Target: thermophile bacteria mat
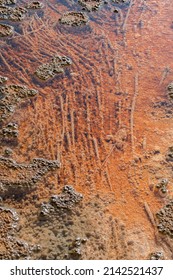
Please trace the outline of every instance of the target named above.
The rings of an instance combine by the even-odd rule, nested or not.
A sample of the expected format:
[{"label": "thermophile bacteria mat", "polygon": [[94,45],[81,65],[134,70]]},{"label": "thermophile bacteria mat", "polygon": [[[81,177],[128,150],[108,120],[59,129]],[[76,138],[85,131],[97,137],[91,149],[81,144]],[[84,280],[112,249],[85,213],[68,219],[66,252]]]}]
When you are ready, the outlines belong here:
[{"label": "thermophile bacteria mat", "polygon": [[173,2],[169,0],[49,0],[34,1],[13,0],[0,0],[0,191],[0,259],[14,260],[19,259],[50,260],[93,260],[97,259],[110,260],[140,260],[173,259],[173,73]]}]

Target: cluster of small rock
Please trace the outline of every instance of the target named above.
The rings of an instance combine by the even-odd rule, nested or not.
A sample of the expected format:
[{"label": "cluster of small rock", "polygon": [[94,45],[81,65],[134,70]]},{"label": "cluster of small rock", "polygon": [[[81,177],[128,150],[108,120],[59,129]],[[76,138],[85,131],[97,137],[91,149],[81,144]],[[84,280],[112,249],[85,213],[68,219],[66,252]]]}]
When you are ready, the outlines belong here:
[{"label": "cluster of small rock", "polygon": [[[34,1],[27,4],[25,7],[21,6],[14,6],[15,5],[17,1],[13,0],[0,0],[0,20],[5,20],[19,22],[23,20],[26,16],[27,14],[27,9],[40,9],[44,7],[43,3],[38,1]],[[11,26],[7,24],[0,24],[0,37],[3,37],[10,36],[13,34],[14,30],[15,29]],[[13,6],[9,6],[12,5],[14,5]]]},{"label": "cluster of small rock", "polygon": [[[87,24],[87,23],[89,20],[88,16],[83,12],[71,11],[63,14],[59,21],[60,21],[61,24],[63,24],[71,26],[79,26]],[[78,2],[82,7],[82,9],[87,11],[88,12],[96,11],[101,7],[103,3],[107,4],[108,3],[107,1],[99,0],[78,0]],[[119,6],[120,6],[120,8],[130,4],[130,0],[112,0],[112,2]],[[114,12],[118,12],[117,8]]]},{"label": "cluster of small rock", "polygon": [[34,1],[26,5],[26,8],[29,9],[40,9],[44,8],[44,4],[42,2],[36,1]]},{"label": "cluster of small rock", "polygon": [[58,195],[54,195],[50,197],[50,199],[48,203],[42,203],[41,208],[40,214],[40,218],[46,218],[50,217],[50,215],[55,213],[60,210],[70,210],[83,199],[83,196],[79,193],[76,192],[72,186],[64,186],[63,190],[62,188],[62,193]]},{"label": "cluster of small rock", "polygon": [[21,85],[3,85],[8,81],[7,77],[0,76],[0,122],[1,126],[0,131],[0,137],[1,141],[5,142],[13,139],[18,137],[18,124],[12,121],[8,123],[8,119],[13,115],[15,111],[17,106],[24,100],[28,98],[35,97],[33,96],[37,95],[38,91],[34,89],[29,89],[25,86]]},{"label": "cluster of small rock", "polygon": [[4,127],[2,129],[2,133],[0,130],[0,135],[2,134],[3,137],[8,138],[15,137],[15,139],[18,135],[18,125],[15,123],[11,122],[9,123]]},{"label": "cluster of small rock", "polygon": [[9,36],[13,34],[14,28],[12,26],[5,24],[0,24],[0,37],[4,37]]},{"label": "cluster of small rock", "polygon": [[171,99],[173,99],[173,82],[171,82],[168,86],[167,88],[168,94]]},{"label": "cluster of small rock", "polygon": [[2,20],[19,21],[23,20],[25,17],[25,13],[26,15],[27,11],[24,7],[14,7],[0,6],[0,19]]},{"label": "cluster of small rock", "polygon": [[64,13],[62,17],[59,20],[61,24],[69,25],[70,26],[80,26],[86,24],[89,20],[88,16],[84,13],[82,12],[78,12],[73,11],[65,13]]},{"label": "cluster of small rock", "polygon": [[77,237],[72,243],[69,247],[69,254],[67,255],[67,259],[71,259],[75,260],[80,259],[80,258],[82,254],[81,246],[88,240],[83,238]]},{"label": "cluster of small rock", "polygon": [[163,252],[153,252],[152,254],[151,252],[150,259],[151,260],[160,260],[164,259]]},{"label": "cluster of small rock", "polygon": [[59,73],[63,73],[64,72],[64,68],[72,64],[72,63],[71,59],[65,56],[55,55],[52,59],[50,63],[46,63],[39,66],[35,73],[37,77],[38,77],[43,80],[48,80],[48,79],[53,77],[57,74]]},{"label": "cluster of small rock", "polygon": [[157,221],[158,221],[157,225],[158,231],[169,236],[169,237],[173,238],[173,202],[172,200],[167,204],[157,213],[156,212]]},{"label": "cluster of small rock", "polygon": [[11,5],[16,4],[16,0],[0,0],[0,5]]},{"label": "cluster of small rock", "polygon": [[59,161],[48,160],[40,158],[33,159],[32,163],[26,164],[20,164],[11,159],[3,157],[0,157],[0,167],[2,171],[0,175],[0,195],[2,198],[11,197],[22,197],[27,193],[31,191],[35,188],[35,184],[39,181],[40,181],[42,177],[50,171],[54,170],[60,167],[60,165]]},{"label": "cluster of small rock", "polygon": [[130,0],[112,0],[112,2],[113,2],[120,5],[125,4],[129,4],[130,2]]},{"label": "cluster of small rock", "polygon": [[78,0],[78,3],[88,11],[90,12],[91,11],[97,11],[101,5],[102,4],[102,0]]},{"label": "cluster of small rock", "polygon": [[3,76],[0,76],[0,85],[3,84],[8,81],[8,78]]},{"label": "cluster of small rock", "polygon": [[38,91],[33,89],[29,89],[25,86],[21,85],[7,85],[5,86],[1,86],[0,89],[0,122],[3,122],[7,119],[14,113],[16,106],[20,104],[21,103],[23,99],[28,98],[35,96],[38,92]]},{"label": "cluster of small rock", "polygon": [[167,162],[168,161],[171,161],[172,163],[173,159],[173,146],[172,146],[170,147],[169,147],[166,157]]},{"label": "cluster of small rock", "polygon": [[156,186],[156,187],[158,190],[161,196],[166,196],[166,195],[168,191],[167,187],[168,183],[168,179],[165,178],[161,180]]},{"label": "cluster of small rock", "polygon": [[0,218],[1,222],[0,231],[0,243],[5,245],[1,248],[0,257],[0,259],[7,260],[25,259],[29,259],[32,254],[32,252],[40,248],[36,245],[31,245],[26,242],[22,240],[17,238],[17,232],[18,232],[20,228],[19,221],[19,217],[17,213],[14,209],[9,208],[5,206],[0,206]]}]

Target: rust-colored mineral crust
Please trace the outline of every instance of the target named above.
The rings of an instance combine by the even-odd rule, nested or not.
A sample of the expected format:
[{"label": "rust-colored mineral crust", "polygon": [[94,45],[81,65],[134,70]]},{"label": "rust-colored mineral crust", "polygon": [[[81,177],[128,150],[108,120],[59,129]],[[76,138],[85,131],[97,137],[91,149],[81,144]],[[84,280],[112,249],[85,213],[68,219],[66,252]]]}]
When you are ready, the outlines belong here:
[{"label": "rust-colored mineral crust", "polygon": [[0,5],[0,134],[0,259],[71,259],[118,259],[165,260],[172,259],[173,241],[172,215],[173,207],[173,122],[173,82],[172,39],[173,33],[172,20],[173,0],[127,1],[88,1],[55,0],[45,1],[15,1],[1,0]]}]

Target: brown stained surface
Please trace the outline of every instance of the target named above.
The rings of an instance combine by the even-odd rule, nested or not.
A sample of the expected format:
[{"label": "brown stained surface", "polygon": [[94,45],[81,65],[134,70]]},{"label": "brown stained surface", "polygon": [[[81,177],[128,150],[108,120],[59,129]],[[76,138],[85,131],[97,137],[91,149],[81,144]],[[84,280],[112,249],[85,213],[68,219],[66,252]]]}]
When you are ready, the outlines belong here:
[{"label": "brown stained surface", "polygon": [[[93,259],[148,259],[153,252],[163,252],[164,259],[173,259],[173,243],[170,238],[159,233],[156,225],[157,221],[155,214],[172,199],[173,182],[172,175],[172,162],[165,159],[168,149],[173,146],[172,113],[172,103],[167,93],[167,87],[173,80],[172,41],[173,37],[172,18],[173,2],[169,0],[131,1],[129,5],[121,5],[110,2],[104,5],[97,11],[88,14],[89,22],[84,26],[71,26],[61,25],[59,21],[63,14],[70,11],[81,11],[81,6],[75,1],[43,1],[44,9],[30,12],[23,21],[14,25],[15,31],[13,37],[0,39],[1,51],[0,55],[1,69],[0,75],[8,77],[7,85],[13,84],[24,85],[28,88],[39,90],[36,97],[27,99],[20,103],[6,123],[1,124],[1,128],[11,122],[18,123],[18,140],[2,141],[0,148],[1,155],[7,157],[7,150],[13,153],[9,156],[18,163],[29,164],[35,158],[43,158],[47,160],[58,160],[62,163],[60,169],[52,171],[37,182],[33,191],[20,200],[13,197],[6,198],[0,203],[5,207],[16,209],[19,216],[19,230],[15,233],[18,239],[25,240],[29,244],[23,255],[9,250],[9,245],[4,236],[2,238],[3,253],[0,258],[23,258],[27,256],[32,259],[64,259],[68,258]],[[72,185],[76,191],[83,195],[82,204],[76,206],[73,213],[59,213],[45,221],[40,221],[39,212],[42,201],[48,202],[51,195],[60,193],[64,185]],[[73,63],[63,71],[44,82],[33,74],[41,64],[48,63],[55,54],[69,57]],[[156,186],[164,178],[168,179],[168,195],[162,196]],[[3,225],[7,232],[6,220],[2,217],[6,214],[1,210]],[[1,169],[2,177],[8,174]],[[75,238],[81,238],[77,246]],[[9,173],[16,174],[10,168]],[[76,247],[82,251],[76,253]],[[23,5],[24,1],[17,1]],[[55,220],[53,226],[51,220]],[[113,12],[116,8],[118,13]]]}]

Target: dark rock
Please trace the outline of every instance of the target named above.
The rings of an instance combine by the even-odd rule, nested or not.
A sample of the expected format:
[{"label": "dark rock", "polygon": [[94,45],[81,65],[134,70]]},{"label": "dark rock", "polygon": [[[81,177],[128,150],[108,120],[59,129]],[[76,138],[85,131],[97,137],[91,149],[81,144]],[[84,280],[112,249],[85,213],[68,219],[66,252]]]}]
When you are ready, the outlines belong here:
[{"label": "dark rock", "polygon": [[89,11],[94,11],[98,10],[102,3],[102,0],[78,0],[78,3],[88,11],[91,12]]},{"label": "dark rock", "polygon": [[25,8],[21,7],[14,7],[14,8],[12,7],[0,6],[0,19],[3,20],[20,21],[24,19],[27,12],[27,10]]},{"label": "dark rock", "polygon": [[61,24],[63,24],[73,26],[80,26],[86,24],[89,20],[86,14],[82,12],[78,12],[73,11],[69,12],[68,12],[64,14],[63,15],[60,19],[61,20],[59,20]]},{"label": "dark rock", "polygon": [[[80,202],[83,198],[82,194],[76,192],[72,186],[64,186],[64,187],[61,194],[51,196],[49,202],[47,203],[43,203],[41,206],[40,214],[41,218],[45,218],[50,216],[50,215],[55,213],[59,211],[68,210],[74,209],[73,208],[74,206]],[[71,220],[70,223],[69,225],[71,225]],[[69,224],[69,221],[68,222]]]},{"label": "dark rock", "polygon": [[16,3],[16,0],[0,0],[0,5],[12,5]]},{"label": "dark rock", "polygon": [[18,125],[15,123],[11,123],[7,124],[7,126],[2,128],[2,132],[0,132],[0,136],[2,134],[3,137],[7,138],[11,137],[15,137],[15,139],[18,135]]},{"label": "dark rock", "polygon": [[19,164],[14,161],[14,160],[3,157],[0,157],[0,167],[1,171],[0,176],[0,194],[3,198],[10,197],[22,198],[26,193],[30,192],[35,188],[35,184],[42,179],[43,176],[52,170],[56,170],[55,169],[60,167],[60,165],[59,161],[48,160],[39,158],[38,159],[34,159],[31,163],[27,164]]},{"label": "dark rock", "polygon": [[6,77],[0,76],[0,84],[2,84],[6,82],[7,82],[8,78]]},{"label": "dark rock", "polygon": [[173,238],[173,201],[171,201],[163,207],[160,211],[156,213],[157,221],[158,221],[157,226],[157,227],[159,231],[160,232],[167,235],[172,238]]},{"label": "dark rock", "polygon": [[173,161],[173,146],[172,146],[170,147],[169,148],[166,156],[166,160],[169,161]]},{"label": "dark rock", "polygon": [[0,252],[0,259],[5,260],[3,259],[9,260],[24,259],[28,259],[34,250],[34,248],[38,245],[30,245],[26,242],[22,240],[18,239],[17,234],[19,227],[19,216],[17,212],[13,209],[4,206],[0,206],[0,219],[1,223],[0,230],[0,240],[2,245],[3,243],[3,247]]},{"label": "dark rock", "polygon": [[12,12],[12,8],[4,6],[0,6],[0,19],[3,20],[8,20]]},{"label": "dark rock", "polygon": [[120,5],[128,5],[130,2],[130,0],[112,0],[112,2],[113,2]]},{"label": "dark rock", "polygon": [[81,245],[87,241],[86,239],[82,239],[79,237],[75,239],[69,247],[69,252],[68,259],[73,259],[75,260],[80,259],[80,258],[82,254]]},{"label": "dark rock", "polygon": [[12,155],[13,154],[13,150],[9,149],[11,148],[6,148],[4,151],[4,155],[7,156],[7,157]]},{"label": "dark rock", "polygon": [[46,80],[53,77],[57,74],[60,73],[64,73],[64,68],[72,64],[72,63],[71,59],[65,56],[55,55],[52,59],[50,63],[43,64],[40,66],[38,68],[35,73],[37,77],[38,77],[43,80]]},{"label": "dark rock", "polygon": [[152,254],[151,252],[150,259],[151,260],[162,260],[163,258],[163,253],[161,252],[153,252]]},{"label": "dark rock", "polygon": [[26,6],[27,9],[40,9],[44,7],[44,4],[42,2],[38,1],[33,1],[28,4]]},{"label": "dark rock", "polygon": [[163,197],[165,197],[167,195],[168,191],[167,186],[169,181],[167,181],[169,180],[165,178],[161,180],[156,186],[157,190],[158,188],[159,194]]},{"label": "dark rock", "polygon": [[116,9],[115,8],[114,13],[118,13],[119,11],[120,10]]},{"label": "dark rock", "polygon": [[1,86],[0,89],[0,121],[2,122],[12,115],[14,112],[17,105],[21,103],[23,99],[28,98],[35,96],[38,92],[37,90],[31,89],[31,90],[24,86],[20,85],[11,85],[7,86]]},{"label": "dark rock", "polygon": [[0,24],[0,37],[12,36],[11,35],[13,34],[14,30],[12,26],[5,24]]},{"label": "dark rock", "polygon": [[21,7],[15,7],[14,9],[13,7],[12,13],[10,15],[9,20],[16,21],[22,21],[24,19],[27,12],[27,10],[25,8]]},{"label": "dark rock", "polygon": [[173,82],[172,82],[168,85],[167,90],[168,94],[171,99],[173,99]]}]

